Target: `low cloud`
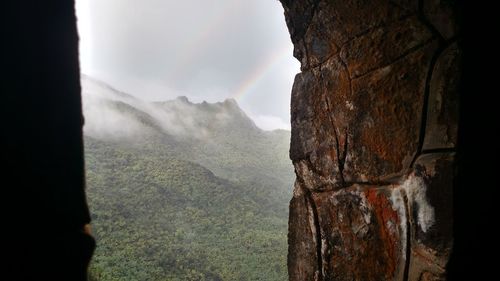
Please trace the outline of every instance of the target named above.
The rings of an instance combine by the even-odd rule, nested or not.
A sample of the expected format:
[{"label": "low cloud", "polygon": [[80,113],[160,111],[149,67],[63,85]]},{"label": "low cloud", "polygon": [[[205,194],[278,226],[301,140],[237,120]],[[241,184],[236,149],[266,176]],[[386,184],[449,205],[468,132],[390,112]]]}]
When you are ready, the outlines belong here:
[{"label": "low cloud", "polygon": [[258,127],[264,130],[269,130],[282,129],[289,130],[292,128],[291,127],[290,123],[286,122],[281,118],[276,116],[268,115],[257,115],[255,116],[251,116],[255,123]]},{"label": "low cloud", "polygon": [[209,140],[215,135],[220,135],[222,130],[227,130],[231,128],[237,128],[255,130],[257,126],[264,130],[272,130],[278,128],[289,129],[288,124],[278,117],[272,116],[257,115],[253,120],[240,108],[234,99],[229,99],[222,102],[210,103],[204,102],[194,103],[181,96],[171,100],[159,102],[145,101],[118,90],[101,81],[93,79],[87,76],[81,76],[83,109],[85,120],[84,131],[85,135],[101,139],[121,140],[125,139],[134,140],[145,139],[153,135],[164,134],[181,138],[192,138]]}]

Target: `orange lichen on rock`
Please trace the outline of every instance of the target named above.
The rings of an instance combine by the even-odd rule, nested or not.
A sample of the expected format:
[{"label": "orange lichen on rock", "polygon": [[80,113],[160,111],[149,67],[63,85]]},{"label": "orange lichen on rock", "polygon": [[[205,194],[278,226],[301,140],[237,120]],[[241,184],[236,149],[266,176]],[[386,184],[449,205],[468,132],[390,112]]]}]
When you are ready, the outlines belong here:
[{"label": "orange lichen on rock", "polygon": [[400,222],[399,215],[396,210],[393,209],[391,202],[387,197],[387,196],[377,189],[373,188],[365,191],[367,200],[373,209],[373,213],[379,223],[378,234],[381,240],[384,241],[385,246],[384,251],[388,261],[386,271],[387,276],[393,276],[397,268],[398,261],[400,257],[400,239],[398,226]]}]

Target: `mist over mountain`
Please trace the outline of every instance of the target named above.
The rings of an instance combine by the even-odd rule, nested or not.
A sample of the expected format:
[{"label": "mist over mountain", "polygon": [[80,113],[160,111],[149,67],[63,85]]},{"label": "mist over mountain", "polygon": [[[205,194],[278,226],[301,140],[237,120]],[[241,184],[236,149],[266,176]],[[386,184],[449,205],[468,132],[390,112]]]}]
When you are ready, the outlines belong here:
[{"label": "mist over mountain", "polygon": [[84,113],[87,119],[85,129],[86,135],[102,138],[135,138],[139,134],[166,134],[184,138],[195,138],[207,140],[228,129],[257,132],[259,130],[252,121],[239,107],[234,99],[228,99],[223,102],[210,104],[206,102],[196,104],[189,101],[187,97],[181,96],[174,100],[159,102],[151,102],[143,101],[132,96],[114,89],[102,82],[93,79],[87,76],[83,76],[82,81]]},{"label": "mist over mountain", "polygon": [[235,100],[230,99],[216,103],[192,103],[185,97],[159,102],[144,101],[119,91],[104,83],[82,75],[82,94],[85,123],[84,127],[89,205],[92,213],[94,230],[98,245],[90,272],[94,280],[286,280],[286,244],[288,199],[292,194],[293,168],[288,158],[290,132],[285,130],[263,131],[241,109]]}]

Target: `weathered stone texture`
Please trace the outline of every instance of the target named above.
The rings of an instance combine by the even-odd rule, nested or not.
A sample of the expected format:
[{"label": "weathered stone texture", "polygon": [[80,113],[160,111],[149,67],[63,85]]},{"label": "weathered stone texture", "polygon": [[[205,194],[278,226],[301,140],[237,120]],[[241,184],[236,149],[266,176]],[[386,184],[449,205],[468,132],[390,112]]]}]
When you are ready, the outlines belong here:
[{"label": "weathered stone texture", "polygon": [[402,57],[421,47],[432,39],[432,33],[426,29],[425,25],[420,22],[416,16],[412,16],[399,21],[394,22],[389,25],[379,27],[370,32],[356,38],[350,41],[342,48],[341,55],[342,59],[347,65],[352,78],[358,77],[365,74],[370,71],[390,64]]},{"label": "weathered stone texture", "polygon": [[294,195],[290,203],[289,226],[288,240],[289,246],[288,265],[290,270],[289,275],[291,281],[314,280],[315,275],[317,277],[319,273],[317,250],[317,232],[315,222],[315,215],[310,195],[298,182],[296,184]]},{"label": "weathered stone texture", "polygon": [[306,188],[313,189],[322,189],[335,187],[343,185],[344,180],[342,171],[346,157],[348,141],[348,133],[345,128],[347,120],[341,123],[335,122],[334,118],[340,119],[344,116],[336,116],[331,113],[338,108],[331,107],[330,93],[338,92],[348,96],[350,92],[350,83],[348,75],[337,56],[328,61],[321,70],[304,72],[296,76],[292,98],[292,126],[297,129],[292,131],[292,142],[290,154],[299,176],[303,179]]},{"label": "weathered stone texture", "polygon": [[387,66],[353,80],[352,85],[353,96],[349,103],[354,104],[354,111],[359,116],[348,125],[348,129],[353,132],[353,138],[351,142],[352,152],[352,169],[353,181],[381,181],[404,173],[409,167],[414,156],[418,153],[419,137],[419,132],[421,124],[425,85],[425,80],[432,53],[436,49],[434,43],[430,43]]},{"label": "weathered stone texture", "polygon": [[443,280],[453,238],[451,197],[454,172],[453,148],[456,144],[458,117],[457,87],[460,76],[460,48],[454,43],[458,28],[455,23],[453,8],[438,1],[382,0],[373,1],[351,0],[312,0],[292,1],[282,0],[288,25],[295,48],[294,54],[302,64],[301,72],[296,76],[292,93],[291,113],[292,133],[290,156],[294,164],[297,176],[296,188],[290,206],[288,266],[291,280]]},{"label": "weathered stone texture", "polygon": [[438,58],[432,72],[430,83],[426,130],[423,149],[450,148],[455,147],[457,142],[458,118],[458,113],[459,109],[458,104],[459,99],[458,94],[460,71],[460,61],[461,53],[456,43],[450,46],[443,51]]},{"label": "weathered stone texture", "polygon": [[452,231],[452,207],[451,203],[453,184],[452,179],[454,176],[454,153],[436,153],[434,154],[425,154],[419,157],[415,164],[415,170],[412,176],[418,177],[421,181],[422,187],[414,190],[422,194],[414,194],[415,199],[411,205],[411,211],[412,219],[415,223],[411,233],[412,241],[411,261],[410,265],[409,280],[445,280],[445,267],[450,255],[453,240]]},{"label": "weathered stone texture", "polygon": [[430,23],[440,34],[440,35],[446,39],[449,39],[455,36],[459,32],[458,19],[457,21],[456,1],[446,0],[424,0],[422,4],[423,12],[424,16]]},{"label": "weathered stone texture", "polygon": [[[324,280],[364,280],[368,281],[383,280],[391,280],[403,272],[404,260],[400,259],[403,247],[401,236],[405,229],[400,227],[400,216],[398,210],[393,208],[391,201],[391,189],[382,189],[353,186],[349,188],[334,192],[315,193],[313,197],[318,210],[318,217],[321,230],[321,250],[323,266],[323,274]],[[379,257],[375,262],[371,259],[375,256]]]}]

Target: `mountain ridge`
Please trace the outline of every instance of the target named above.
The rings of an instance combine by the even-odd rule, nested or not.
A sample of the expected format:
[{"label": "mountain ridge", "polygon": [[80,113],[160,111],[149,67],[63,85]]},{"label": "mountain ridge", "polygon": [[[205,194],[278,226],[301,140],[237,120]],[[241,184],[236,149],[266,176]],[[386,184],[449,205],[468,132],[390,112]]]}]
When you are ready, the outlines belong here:
[{"label": "mountain ridge", "polygon": [[[133,107],[142,111],[149,111],[167,106],[166,110],[172,111],[184,106],[192,109],[216,112],[222,115],[227,114],[237,121],[240,121],[240,125],[244,125],[250,127],[255,130],[259,130],[264,132],[281,131],[290,131],[284,129],[264,130],[258,127],[253,119],[248,116],[241,108],[238,103],[234,98],[227,98],[223,101],[211,103],[204,101],[197,103],[189,100],[188,96],[179,96],[174,99],[158,101],[146,101],[118,89],[101,80],[96,79],[88,75],[82,74],[81,78],[82,90],[82,97],[84,105],[84,111],[86,103],[96,102],[96,99],[106,99],[115,100],[127,103]],[[153,114],[153,117],[159,118],[160,117]],[[99,91],[98,95],[94,94]]]},{"label": "mountain ridge", "polygon": [[286,280],[286,242],[288,205],[293,179],[293,169],[288,158],[290,132],[283,130],[264,131],[257,127],[233,99],[215,103],[193,103],[186,97],[160,102],[146,102],[114,89],[103,82],[96,83],[84,77],[82,81],[83,105],[86,122],[84,129],[89,204],[98,246],[90,269],[91,281],[138,280]]}]

